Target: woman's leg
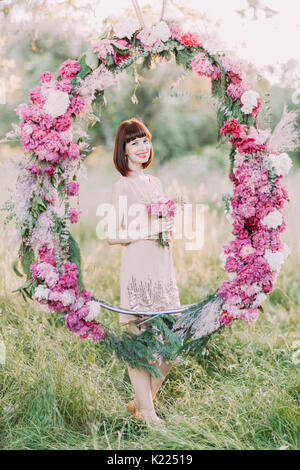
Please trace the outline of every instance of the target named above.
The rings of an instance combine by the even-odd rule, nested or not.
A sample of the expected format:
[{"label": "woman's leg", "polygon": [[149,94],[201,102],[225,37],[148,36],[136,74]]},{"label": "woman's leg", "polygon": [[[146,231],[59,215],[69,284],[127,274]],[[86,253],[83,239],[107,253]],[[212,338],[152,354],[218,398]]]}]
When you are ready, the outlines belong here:
[{"label": "woman's leg", "polygon": [[150,376],[151,390],[153,400],[154,399],[157,393],[163,382],[170,370],[172,366],[172,363],[168,363],[162,360],[161,364],[158,363],[158,360],[155,364],[158,368],[163,377],[154,377]]},{"label": "woman's leg", "polygon": [[[152,395],[151,384],[151,375],[142,368],[132,368],[127,365],[129,375],[135,394],[135,400],[137,407],[143,416],[147,423],[152,422],[159,422],[160,420],[155,412]],[[129,330],[136,334],[140,334],[143,332],[137,328],[133,323],[129,324]]]}]

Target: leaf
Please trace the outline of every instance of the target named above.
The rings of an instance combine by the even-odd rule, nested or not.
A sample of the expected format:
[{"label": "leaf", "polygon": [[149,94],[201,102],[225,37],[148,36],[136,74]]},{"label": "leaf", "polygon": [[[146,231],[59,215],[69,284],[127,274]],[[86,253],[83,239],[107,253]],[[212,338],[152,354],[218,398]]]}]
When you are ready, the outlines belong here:
[{"label": "leaf", "polygon": [[30,270],[30,266],[35,260],[34,252],[33,251],[31,247],[22,243],[20,250],[21,266],[22,264],[23,272],[27,275],[28,279],[32,277],[32,274]]},{"label": "leaf", "polygon": [[120,54],[125,55],[129,53],[130,51],[130,49],[128,47],[124,46],[121,44],[116,43],[112,42],[111,44],[116,51]]},{"label": "leaf", "polygon": [[86,53],[85,61],[87,66],[91,68],[93,70],[98,67],[99,61],[98,57],[91,48],[89,48]]},{"label": "leaf", "polygon": [[79,73],[75,76],[82,79],[84,79],[86,75],[88,75],[91,71],[92,70],[86,63],[86,55],[84,55],[80,58],[79,62],[81,66],[81,71],[80,69]]},{"label": "leaf", "polygon": [[12,264],[12,268],[15,273],[18,277],[23,277],[23,273],[22,275],[18,269],[17,264],[18,266],[18,260],[15,260]]}]

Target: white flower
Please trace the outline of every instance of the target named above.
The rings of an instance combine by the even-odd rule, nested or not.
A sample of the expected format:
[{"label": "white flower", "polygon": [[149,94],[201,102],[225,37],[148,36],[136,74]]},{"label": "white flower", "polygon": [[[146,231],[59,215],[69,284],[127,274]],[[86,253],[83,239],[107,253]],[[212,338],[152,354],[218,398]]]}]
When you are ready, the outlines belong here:
[{"label": "white flower", "polygon": [[59,275],[53,269],[53,271],[48,273],[45,278],[45,280],[48,286],[53,288],[59,279]]},{"label": "white flower", "polygon": [[47,99],[44,105],[44,111],[52,117],[54,118],[59,116],[65,114],[70,102],[68,93],[59,90],[51,89],[48,94]]},{"label": "white flower", "polygon": [[86,316],[84,318],[85,321],[91,321],[96,320],[100,312],[100,306],[98,302],[94,301],[90,301],[86,303],[89,306],[90,310],[89,314]]},{"label": "white flower", "polygon": [[266,157],[265,162],[268,168],[274,168],[275,170],[275,174],[278,176],[284,176],[288,174],[293,164],[292,160],[290,158],[287,153],[281,153],[280,155],[272,154],[270,154]]},{"label": "white flower", "polygon": [[72,142],[73,136],[73,131],[71,126],[70,128],[65,131],[59,132],[59,137],[67,144]]},{"label": "white flower", "polygon": [[38,300],[47,300],[49,295],[50,289],[49,289],[42,285],[38,285],[35,289],[33,297]]},{"label": "white flower", "polygon": [[211,55],[215,55],[220,52],[221,54],[222,50],[222,47],[221,42],[212,37],[207,39],[203,42],[203,46]]},{"label": "white flower", "polygon": [[267,297],[266,294],[262,293],[259,293],[256,298],[257,299],[253,302],[252,306],[255,307],[257,307],[261,306],[261,305]]},{"label": "white flower", "polygon": [[127,17],[124,17],[119,20],[117,24],[115,24],[113,28],[114,30],[115,36],[120,39],[127,37],[129,39],[131,39],[133,34],[139,29],[139,24],[135,19]]},{"label": "white flower", "polygon": [[164,42],[168,40],[169,39],[171,35],[170,30],[166,22],[165,21],[161,21],[153,27],[153,31],[156,36],[162,41]]},{"label": "white flower", "polygon": [[241,97],[241,102],[243,105],[241,109],[245,114],[251,114],[253,110],[257,105],[257,101],[260,95],[256,92],[253,90],[246,90]]},{"label": "white flower", "polygon": [[271,135],[271,129],[268,129],[264,130],[258,130],[258,134],[256,138],[256,142],[258,145],[262,145],[266,143],[266,142],[269,138]]},{"label": "white flower", "polygon": [[74,294],[74,291],[72,290],[66,290],[62,293],[61,297],[61,301],[64,306],[67,306],[73,304],[75,300],[75,296],[71,294]]},{"label": "white flower", "polygon": [[282,263],[284,262],[284,256],[282,252],[280,251],[273,252],[269,249],[267,249],[265,254],[264,256],[268,263],[272,271],[280,271]]},{"label": "white flower", "polygon": [[239,318],[240,316],[243,312],[243,310],[236,305],[232,305],[227,303],[225,303],[222,308],[222,309],[227,311],[229,315],[233,316],[235,318]]},{"label": "white flower", "polygon": [[267,225],[268,228],[274,228],[274,229],[281,225],[283,221],[283,217],[281,213],[276,209],[274,209],[274,210],[264,217],[261,222],[263,225]]},{"label": "white flower", "polygon": [[222,262],[222,266],[224,270],[225,268],[225,266],[227,258],[229,255],[224,253],[223,251],[219,257],[219,258]]}]

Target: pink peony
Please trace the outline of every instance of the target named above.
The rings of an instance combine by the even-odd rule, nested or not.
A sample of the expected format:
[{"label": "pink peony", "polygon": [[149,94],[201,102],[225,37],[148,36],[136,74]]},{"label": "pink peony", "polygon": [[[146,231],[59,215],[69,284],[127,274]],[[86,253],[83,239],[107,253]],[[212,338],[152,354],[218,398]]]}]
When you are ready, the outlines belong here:
[{"label": "pink peony", "polygon": [[176,41],[181,42],[182,34],[183,34],[179,26],[175,23],[168,24],[170,32],[171,34],[171,38],[174,40],[178,40]]},{"label": "pink peony", "polygon": [[180,39],[180,42],[187,47],[192,47],[196,48],[202,45],[201,44],[200,36],[196,33],[185,33],[187,34],[183,34]]},{"label": "pink peony", "polygon": [[58,71],[58,75],[60,75],[62,79],[73,79],[77,74],[80,71],[81,67],[78,61],[69,59],[68,58],[61,66]]},{"label": "pink peony", "polygon": [[[125,54],[121,54],[114,49],[113,54],[113,59],[115,64],[118,65],[125,60],[126,60],[130,57],[130,53]],[[131,49],[132,47],[126,40],[122,39],[115,41],[116,44],[119,44],[127,48]]]},{"label": "pink peony", "polygon": [[50,165],[46,167],[44,171],[47,174],[51,177],[54,175],[55,171],[55,167],[51,165]]},{"label": "pink peony", "polygon": [[51,83],[49,82],[54,81],[54,78],[50,72],[47,71],[43,72],[40,76],[40,81],[42,84],[47,83]]},{"label": "pink peony", "polygon": [[68,217],[71,223],[77,223],[79,221],[79,217],[82,212],[81,210],[76,210],[75,208],[71,208],[69,212]]},{"label": "pink peony", "polygon": [[97,54],[99,59],[105,64],[106,64],[106,59],[107,55],[113,55],[114,51],[114,49],[109,39],[103,39],[98,42],[98,43],[93,45],[92,47],[93,51]]},{"label": "pink peony", "polygon": [[86,104],[84,100],[81,96],[80,96],[77,95],[72,98],[68,109],[68,113],[73,114],[79,115],[84,108]]},{"label": "pink peony", "polygon": [[41,174],[41,170],[40,167],[36,166],[32,166],[28,167],[28,170],[33,174]]},{"label": "pink peony", "polygon": [[79,190],[79,183],[75,181],[72,181],[67,184],[66,188],[64,188],[64,192],[67,191],[67,194],[70,196],[76,196],[78,194]]}]

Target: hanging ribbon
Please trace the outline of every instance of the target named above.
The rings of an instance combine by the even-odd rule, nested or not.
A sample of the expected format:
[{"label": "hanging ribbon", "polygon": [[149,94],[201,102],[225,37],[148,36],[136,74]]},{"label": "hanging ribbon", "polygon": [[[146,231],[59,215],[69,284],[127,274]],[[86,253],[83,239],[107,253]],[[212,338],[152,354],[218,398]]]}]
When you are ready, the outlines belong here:
[{"label": "hanging ribbon", "polygon": [[[140,7],[137,0],[132,0],[132,3],[135,10],[136,14],[141,26],[144,28],[145,26],[145,24]],[[162,5],[162,9],[159,21],[162,21],[165,13],[166,6],[167,0],[163,0]]]},{"label": "hanging ribbon", "polygon": [[162,21],[165,13],[165,11],[167,0],[163,0],[162,10],[160,18],[159,22],[160,21]]},{"label": "hanging ribbon", "polygon": [[143,18],[142,13],[137,0],[132,0],[132,3],[136,12],[136,14],[141,26],[142,26],[144,29],[145,25]]}]

